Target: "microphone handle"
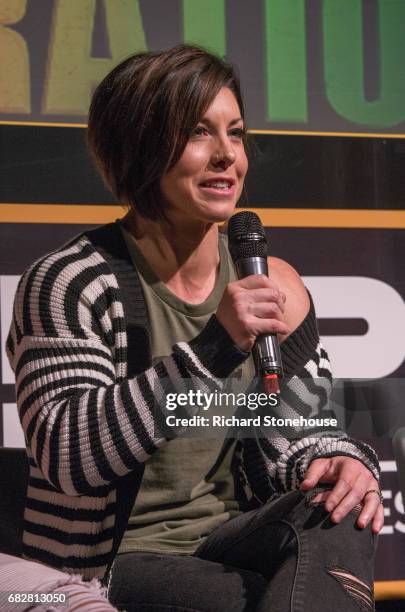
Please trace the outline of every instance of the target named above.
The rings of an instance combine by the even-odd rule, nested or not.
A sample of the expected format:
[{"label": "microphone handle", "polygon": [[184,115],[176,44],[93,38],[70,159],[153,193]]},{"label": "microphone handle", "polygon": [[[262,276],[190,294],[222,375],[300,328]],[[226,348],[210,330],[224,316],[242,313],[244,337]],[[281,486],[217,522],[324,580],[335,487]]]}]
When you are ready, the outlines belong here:
[{"label": "microphone handle", "polygon": [[[278,377],[283,377],[283,372],[281,354],[278,339],[275,333],[258,335],[253,350],[253,355],[258,376],[263,377],[276,375]],[[254,274],[264,274],[268,277],[268,270],[267,259],[262,257],[246,257],[239,260],[235,263],[239,279]]]}]

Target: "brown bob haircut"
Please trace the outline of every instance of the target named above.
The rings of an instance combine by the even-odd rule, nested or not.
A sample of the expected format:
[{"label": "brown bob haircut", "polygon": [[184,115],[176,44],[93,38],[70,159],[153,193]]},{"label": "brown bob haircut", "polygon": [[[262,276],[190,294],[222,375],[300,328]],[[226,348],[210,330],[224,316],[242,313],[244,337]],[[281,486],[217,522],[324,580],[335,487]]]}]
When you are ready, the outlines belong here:
[{"label": "brown bob haircut", "polygon": [[240,108],[241,116],[244,120],[244,109],[238,76],[232,66],[216,56],[199,47],[182,44],[165,51],[134,54],[114,68],[96,88],[91,102],[88,121],[87,142],[98,169],[107,186],[121,203],[135,207],[139,214],[151,219],[161,219],[165,217],[160,192],[160,178],[174,166],[181,156],[190,135],[222,87],[229,87],[234,94]]}]

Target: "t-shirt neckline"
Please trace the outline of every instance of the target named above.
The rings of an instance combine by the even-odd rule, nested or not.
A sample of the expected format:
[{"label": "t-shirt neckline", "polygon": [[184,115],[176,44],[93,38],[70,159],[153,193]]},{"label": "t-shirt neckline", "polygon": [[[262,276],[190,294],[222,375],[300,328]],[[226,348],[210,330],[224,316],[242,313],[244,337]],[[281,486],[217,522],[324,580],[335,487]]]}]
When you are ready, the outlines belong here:
[{"label": "t-shirt neckline", "polygon": [[220,232],[218,234],[218,240],[220,261],[218,278],[212,291],[204,301],[198,304],[193,304],[182,300],[171,291],[156,274],[139,248],[135,239],[132,235],[125,227],[121,221],[117,220],[121,229],[126,242],[130,251],[131,257],[137,269],[139,275],[155,294],[168,305],[178,311],[191,316],[199,316],[207,314],[211,314],[216,310],[226,286],[229,281],[229,264],[226,243],[226,236]]}]

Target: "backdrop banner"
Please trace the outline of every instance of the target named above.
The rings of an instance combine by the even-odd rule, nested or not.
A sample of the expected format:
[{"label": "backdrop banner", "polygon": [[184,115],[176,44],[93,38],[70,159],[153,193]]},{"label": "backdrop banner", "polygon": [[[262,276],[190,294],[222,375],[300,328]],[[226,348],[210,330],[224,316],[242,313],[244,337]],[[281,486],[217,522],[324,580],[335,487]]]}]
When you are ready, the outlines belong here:
[{"label": "backdrop banner", "polygon": [[0,121],[84,123],[91,95],[95,86],[117,63],[136,51],[167,48],[181,42],[198,43],[238,65],[245,90],[249,125],[255,130],[355,133],[405,134],[405,76],[404,71],[405,3],[391,0],[338,2],[332,0],[197,0],[80,0],[2,0],[0,14]]}]

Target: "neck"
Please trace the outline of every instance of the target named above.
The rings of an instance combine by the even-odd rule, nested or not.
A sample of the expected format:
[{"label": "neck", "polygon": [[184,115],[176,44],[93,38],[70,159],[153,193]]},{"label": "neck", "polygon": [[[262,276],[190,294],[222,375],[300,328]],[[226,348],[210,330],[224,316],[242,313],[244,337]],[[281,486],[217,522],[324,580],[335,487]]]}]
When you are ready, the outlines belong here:
[{"label": "neck", "polygon": [[188,301],[201,301],[204,294],[212,289],[215,283],[219,264],[218,235],[218,226],[214,223],[207,223],[199,221],[181,220],[153,221],[140,216],[131,210],[123,220],[125,226],[137,241],[138,246],[152,268],[158,276],[175,294],[190,298]]}]

